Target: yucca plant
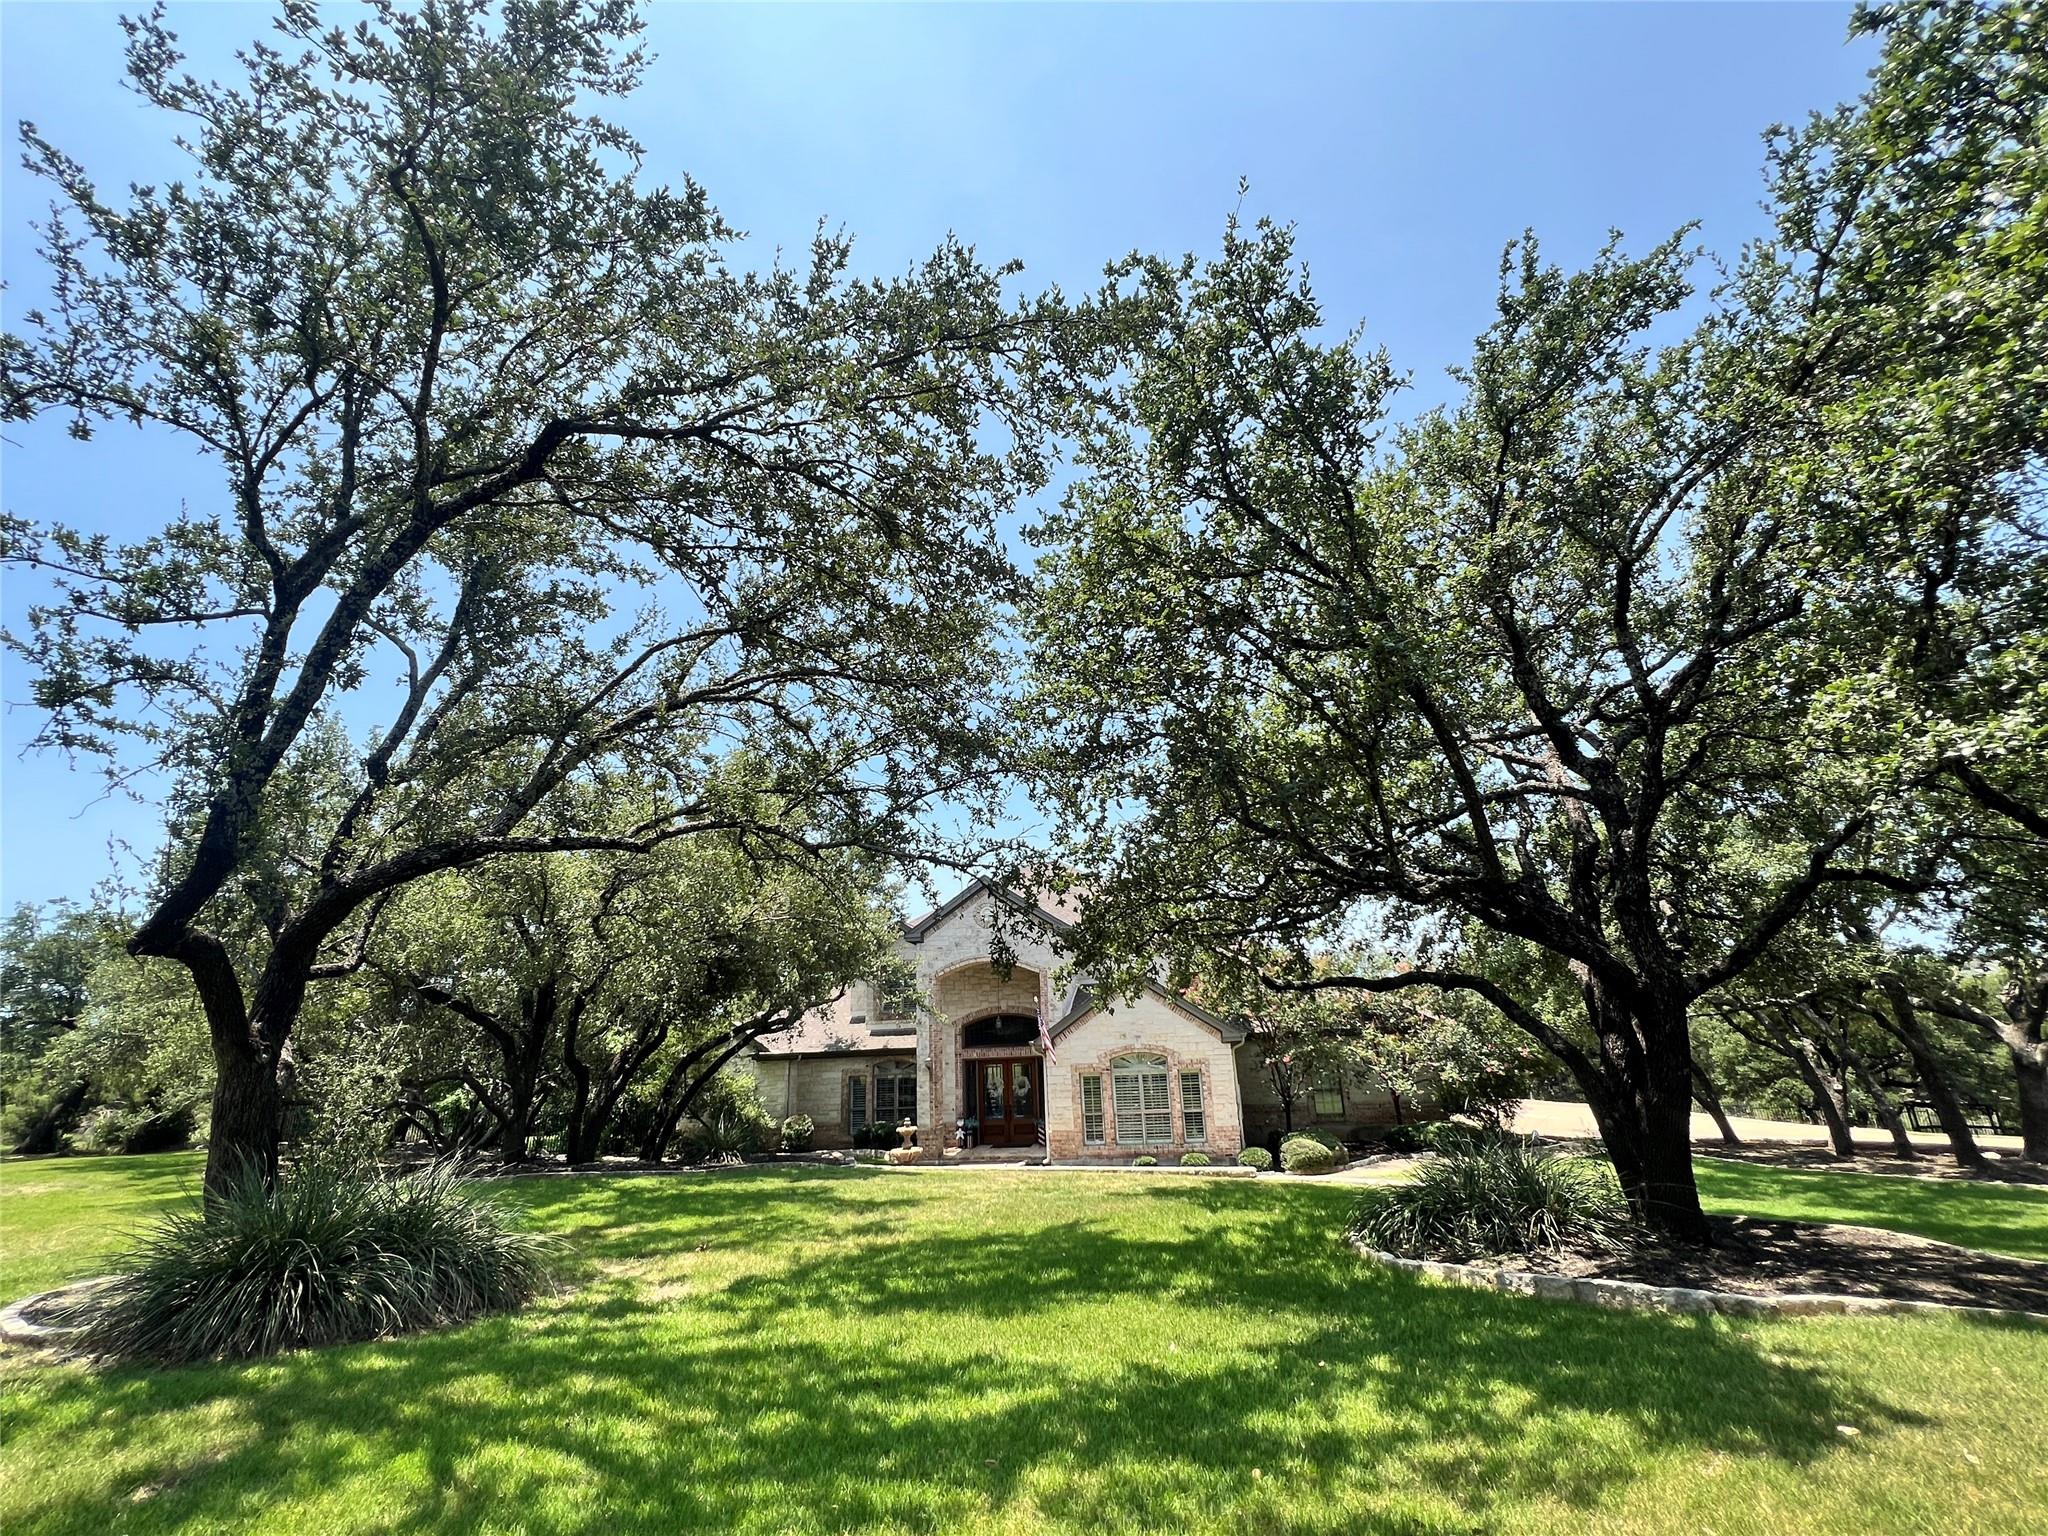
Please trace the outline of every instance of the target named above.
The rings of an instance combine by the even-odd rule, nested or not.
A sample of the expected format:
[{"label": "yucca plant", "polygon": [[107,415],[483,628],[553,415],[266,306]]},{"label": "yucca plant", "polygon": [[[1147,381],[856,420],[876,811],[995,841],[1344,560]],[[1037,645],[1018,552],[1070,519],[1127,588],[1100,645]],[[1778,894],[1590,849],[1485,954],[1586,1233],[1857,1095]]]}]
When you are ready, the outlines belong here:
[{"label": "yucca plant", "polygon": [[1356,1209],[1349,1232],[1371,1246],[1406,1256],[1455,1259],[1512,1254],[1538,1254],[1569,1249],[1619,1253],[1630,1244],[1630,1216],[1613,1173],[1605,1164],[1583,1156],[1546,1156],[1511,1139],[1475,1139],[1418,1168],[1409,1183],[1367,1195]]},{"label": "yucca plant", "polygon": [[78,1305],[79,1343],[93,1353],[168,1363],[263,1356],[287,1349],[356,1341],[455,1322],[520,1305],[548,1284],[555,1246],[551,1239],[519,1230],[455,1164],[439,1163],[397,1176],[323,1163],[296,1168],[272,1185],[254,1167],[240,1171],[208,1207],[161,1216],[123,1261],[119,1277]]}]

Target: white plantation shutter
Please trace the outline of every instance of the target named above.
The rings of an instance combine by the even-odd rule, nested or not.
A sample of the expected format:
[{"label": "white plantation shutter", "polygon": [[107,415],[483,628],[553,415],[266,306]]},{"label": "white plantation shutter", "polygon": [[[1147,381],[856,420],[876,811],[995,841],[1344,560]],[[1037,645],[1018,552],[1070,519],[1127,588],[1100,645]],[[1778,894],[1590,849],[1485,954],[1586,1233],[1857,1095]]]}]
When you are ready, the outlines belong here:
[{"label": "white plantation shutter", "polygon": [[1183,1133],[1184,1140],[1190,1144],[1206,1141],[1206,1128],[1201,1086],[1200,1072],[1188,1071],[1180,1075]]},{"label": "white plantation shutter", "polygon": [[915,1067],[906,1063],[886,1063],[875,1070],[875,1117],[878,1122],[893,1125],[904,1119],[916,1119],[916,1086]]},{"label": "white plantation shutter", "polygon": [[1119,1144],[1137,1144],[1142,1142],[1143,1121],[1138,1080],[1134,1074],[1117,1073],[1112,1081],[1116,1114],[1116,1139]]},{"label": "white plantation shutter", "polygon": [[1136,1055],[1116,1058],[1112,1063],[1113,1100],[1116,1116],[1116,1141],[1123,1146],[1171,1142],[1172,1132],[1168,1074],[1164,1057]]},{"label": "white plantation shutter", "polygon": [[1105,1139],[1104,1105],[1102,1080],[1099,1075],[1090,1074],[1081,1078],[1081,1088],[1084,1128],[1084,1144],[1101,1145]]}]

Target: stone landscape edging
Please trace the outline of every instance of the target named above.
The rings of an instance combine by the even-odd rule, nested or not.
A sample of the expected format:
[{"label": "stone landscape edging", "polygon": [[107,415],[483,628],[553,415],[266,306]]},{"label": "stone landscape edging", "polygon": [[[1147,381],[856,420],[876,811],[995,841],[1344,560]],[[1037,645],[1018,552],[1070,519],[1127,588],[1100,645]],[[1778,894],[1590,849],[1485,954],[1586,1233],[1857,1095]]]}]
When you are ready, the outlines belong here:
[{"label": "stone landscape edging", "polygon": [[117,1276],[104,1276],[68,1283],[37,1294],[22,1298],[0,1310],[0,1341],[38,1349],[68,1350],[80,1331],[78,1326],[37,1322],[28,1315],[31,1310],[55,1297],[87,1294],[113,1282]]},{"label": "stone landscape edging", "polygon": [[1403,1257],[1352,1238],[1349,1245],[1362,1256],[1394,1269],[1469,1287],[1619,1309],[1738,1316],[1769,1316],[1920,1313],[1928,1312],[1976,1314],[2048,1324],[2048,1313],[1982,1305],[1902,1298],[1853,1296],[1835,1293],[1794,1293],[1772,1297],[1701,1288],[1663,1286],[1601,1277],[1579,1277]]}]

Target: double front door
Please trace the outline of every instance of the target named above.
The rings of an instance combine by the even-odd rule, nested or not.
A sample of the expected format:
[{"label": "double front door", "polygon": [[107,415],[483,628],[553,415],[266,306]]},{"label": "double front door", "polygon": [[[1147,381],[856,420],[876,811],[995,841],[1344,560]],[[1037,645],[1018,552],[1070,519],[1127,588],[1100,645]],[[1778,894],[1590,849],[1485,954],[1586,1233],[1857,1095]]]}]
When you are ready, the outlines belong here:
[{"label": "double front door", "polygon": [[977,1136],[982,1145],[998,1147],[1029,1146],[1037,1144],[1043,1083],[1038,1058],[1014,1058],[998,1060],[979,1060],[969,1064],[970,1081],[975,1085],[973,1112],[979,1121]]}]

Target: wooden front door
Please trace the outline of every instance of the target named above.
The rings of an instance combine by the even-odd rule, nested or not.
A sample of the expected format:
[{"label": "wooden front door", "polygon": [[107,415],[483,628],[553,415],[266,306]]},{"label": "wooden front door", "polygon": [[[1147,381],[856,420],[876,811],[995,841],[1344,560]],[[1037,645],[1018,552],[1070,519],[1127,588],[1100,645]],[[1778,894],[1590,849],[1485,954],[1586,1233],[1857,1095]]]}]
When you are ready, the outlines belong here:
[{"label": "wooden front door", "polygon": [[976,1086],[975,1113],[979,1121],[978,1140],[983,1145],[999,1147],[1034,1146],[1038,1139],[1042,1081],[1036,1057],[973,1061],[969,1068]]}]

